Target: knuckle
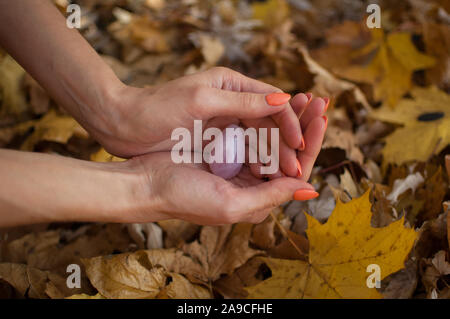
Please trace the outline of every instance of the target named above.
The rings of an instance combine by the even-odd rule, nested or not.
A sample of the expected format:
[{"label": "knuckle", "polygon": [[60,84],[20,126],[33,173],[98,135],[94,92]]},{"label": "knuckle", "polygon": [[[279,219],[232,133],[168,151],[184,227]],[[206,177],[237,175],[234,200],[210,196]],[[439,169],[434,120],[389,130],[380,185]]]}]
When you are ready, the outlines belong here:
[{"label": "knuckle", "polygon": [[193,106],[194,110],[199,110],[203,104],[203,102],[207,93],[207,88],[206,88],[202,86],[195,86],[195,87],[191,89],[190,94],[191,105]]},{"label": "knuckle", "polygon": [[257,102],[256,95],[249,93],[242,93],[241,96],[241,101],[242,105],[248,109],[255,107],[255,106]]},{"label": "knuckle", "polygon": [[212,68],[211,67],[211,72],[217,75],[225,75],[231,72],[231,69],[224,67],[220,66],[216,66]]}]

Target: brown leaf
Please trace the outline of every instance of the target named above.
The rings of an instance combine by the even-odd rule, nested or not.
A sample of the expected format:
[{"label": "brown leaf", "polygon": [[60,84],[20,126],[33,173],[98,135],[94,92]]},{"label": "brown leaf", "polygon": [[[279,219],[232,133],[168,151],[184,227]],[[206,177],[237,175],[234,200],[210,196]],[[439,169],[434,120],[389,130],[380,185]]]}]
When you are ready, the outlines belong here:
[{"label": "brown leaf", "polygon": [[30,99],[30,106],[34,114],[43,114],[47,112],[50,106],[50,98],[46,91],[27,73],[24,78],[24,83],[26,88],[27,88]]},{"label": "brown leaf", "polygon": [[345,151],[348,159],[358,163],[362,165],[364,161],[364,157],[360,149],[359,149],[357,140],[355,136],[352,131],[348,130],[344,130],[338,127],[330,125],[327,129],[326,139],[323,144],[322,148],[339,148]]},{"label": "brown leaf", "polygon": [[199,241],[183,245],[183,250],[202,265],[203,269],[203,278],[205,282],[214,281],[219,278],[221,274],[230,274],[238,267],[244,264],[247,260],[256,255],[262,252],[249,247],[249,241],[252,229],[252,224],[241,223],[241,224],[221,226],[217,227],[208,226],[204,226],[201,231]]},{"label": "brown leaf", "polygon": [[4,280],[14,287],[19,294],[24,297],[35,298],[63,298],[72,294],[77,293],[81,290],[78,289],[68,289],[66,283],[66,279],[56,274],[46,271],[42,271],[36,268],[22,264],[12,263],[0,263],[0,279]]},{"label": "brown leaf", "polygon": [[159,221],[158,224],[164,231],[164,246],[167,248],[176,247],[192,240],[199,230],[201,226],[181,220],[169,219],[170,220]]},{"label": "brown leaf", "polygon": [[[173,265],[175,259],[181,256],[172,250],[154,250],[157,252],[151,251],[140,251],[133,253],[126,253],[118,255],[97,257],[82,260],[86,268],[86,272],[92,285],[104,296],[108,298],[118,298],[122,299],[135,298],[209,298],[210,294],[207,289],[189,282],[186,278],[179,274],[168,271],[171,267],[176,270],[180,270],[182,261],[176,260],[176,265]],[[189,260],[186,256],[184,261]]]},{"label": "brown leaf", "polygon": [[224,276],[214,282],[213,286],[215,290],[219,293],[225,298],[231,298],[238,299],[246,298],[248,294],[244,287],[252,286],[262,281],[264,279],[258,274],[262,271],[261,266],[265,266],[263,261],[258,258],[252,258],[242,266],[236,269],[233,274]]}]

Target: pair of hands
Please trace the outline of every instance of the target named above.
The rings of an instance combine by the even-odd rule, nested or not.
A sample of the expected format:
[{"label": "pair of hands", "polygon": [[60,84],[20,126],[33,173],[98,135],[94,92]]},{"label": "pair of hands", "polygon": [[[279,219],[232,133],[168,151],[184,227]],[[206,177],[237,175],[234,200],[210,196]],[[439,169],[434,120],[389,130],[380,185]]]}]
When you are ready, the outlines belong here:
[{"label": "pair of hands", "polygon": [[[202,224],[221,224],[237,222],[261,222],[271,209],[293,198],[306,200],[316,194],[307,182],[320,149],[326,126],[326,118],[322,117],[326,109],[326,101],[319,98],[310,100],[304,93],[293,97],[289,103],[274,106],[267,103],[267,96],[280,90],[227,69],[218,68],[179,79],[157,87],[141,89],[128,87],[119,81],[111,69],[77,31],[67,28],[66,20],[50,1],[23,0],[19,1],[0,1],[0,45],[12,55],[41,85],[59,105],[63,107],[112,154],[132,159],[122,163],[97,163],[47,155],[0,150],[0,175],[8,186],[0,192],[0,211],[11,212],[0,216],[0,225],[17,225],[26,223],[60,221],[148,222],[169,218],[179,218]],[[281,138],[279,152],[280,172],[270,176],[271,180],[265,183],[253,165],[244,167],[238,176],[228,181],[211,174],[205,165],[172,163],[170,153],[173,143],[170,139],[173,128],[192,128],[195,120],[202,120],[206,127],[224,128],[230,124],[259,128],[280,127]],[[302,176],[297,178],[298,162],[302,170]],[[302,148],[302,135],[305,143]]]},{"label": "pair of hands", "polygon": [[[160,86],[142,89],[119,85],[113,93],[111,113],[102,119],[92,118],[97,122],[87,126],[91,133],[110,153],[124,157],[132,157],[127,163],[144,178],[148,195],[152,202],[152,211],[158,213],[159,218],[178,218],[201,224],[213,225],[240,222],[260,223],[273,208],[293,198],[295,192],[311,194],[314,188],[307,182],[321,146],[326,127],[326,119],[323,115],[327,106],[325,100],[301,94],[296,95],[289,103],[275,106],[267,104],[266,96],[279,90],[272,86],[244,76],[237,72],[224,68],[214,68],[208,71],[184,77]],[[227,181],[210,173],[207,164],[176,164],[172,162],[170,152],[174,142],[170,140],[172,129],[184,127],[192,130],[195,119],[201,119],[206,127],[224,128],[230,124],[239,124],[245,127],[264,128],[279,127],[281,135],[280,144],[280,171],[270,177],[270,181],[265,182],[259,174],[255,164],[245,165],[239,175]],[[144,210],[134,216],[134,222],[147,222],[150,214]],[[299,178],[297,160],[301,166],[302,173]]]}]

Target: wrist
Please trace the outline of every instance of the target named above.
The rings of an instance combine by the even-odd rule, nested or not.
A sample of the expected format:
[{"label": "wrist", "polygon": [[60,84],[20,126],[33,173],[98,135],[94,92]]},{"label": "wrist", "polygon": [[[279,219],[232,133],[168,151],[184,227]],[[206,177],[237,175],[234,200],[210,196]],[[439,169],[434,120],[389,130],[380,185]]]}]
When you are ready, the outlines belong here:
[{"label": "wrist", "polygon": [[98,170],[103,177],[98,180],[97,188],[102,189],[102,202],[98,205],[103,209],[97,209],[93,212],[88,213],[89,218],[93,221],[127,223],[137,223],[152,222],[169,218],[166,214],[160,213],[160,206],[159,201],[151,184],[152,180],[150,173],[145,171],[138,157],[125,162],[115,163],[94,163],[98,165]]}]

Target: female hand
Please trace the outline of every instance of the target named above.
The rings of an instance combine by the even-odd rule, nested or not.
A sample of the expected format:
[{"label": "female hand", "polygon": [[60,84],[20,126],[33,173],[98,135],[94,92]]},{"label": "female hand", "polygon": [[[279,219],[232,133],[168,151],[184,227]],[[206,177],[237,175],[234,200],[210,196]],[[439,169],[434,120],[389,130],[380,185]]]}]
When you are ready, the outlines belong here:
[{"label": "female hand", "polygon": [[[297,176],[297,168],[294,149],[300,148],[302,139],[298,118],[288,103],[290,96],[272,86],[250,78],[226,68],[218,67],[210,70],[181,78],[156,87],[142,89],[124,86],[115,93],[116,99],[111,108],[111,115],[104,118],[93,118],[88,121],[114,121],[115,125],[89,125],[91,132],[110,153],[124,157],[128,157],[158,151],[170,151],[176,142],[170,139],[172,131],[177,128],[185,128],[193,132],[194,120],[202,120],[203,128],[215,127],[222,129],[231,124],[239,124],[246,127],[265,128],[272,128],[276,127],[280,129],[280,163],[284,173],[290,176]],[[104,132],[100,128],[110,128]]]},{"label": "female hand", "polygon": [[277,88],[246,77],[236,72],[223,68],[217,68],[197,74],[181,78],[157,87],[141,89],[127,86],[120,82],[111,69],[99,56],[77,31],[67,28],[65,19],[49,1],[43,1],[37,7],[34,0],[0,1],[0,44],[47,90],[55,101],[66,110],[96,139],[111,153],[123,157],[129,157],[157,150],[169,150],[171,146],[170,136],[173,129],[181,127],[192,128],[194,119],[202,120],[205,126],[223,126],[239,120],[257,119],[269,117],[280,128],[282,141],[279,154],[291,154],[287,157],[282,155],[280,159],[282,170],[289,176],[297,176],[295,155],[293,151],[288,152],[286,147],[293,149],[301,148],[301,135],[300,126],[294,112],[289,106],[286,95],[273,96],[269,94],[281,91]]},{"label": "female hand", "polygon": [[135,222],[147,222],[151,220],[152,211],[165,218],[177,218],[200,224],[214,225],[241,222],[258,223],[265,219],[272,209],[289,200],[308,200],[318,196],[311,185],[306,182],[309,178],[312,168],[320,150],[326,128],[326,120],[323,116],[325,102],[319,98],[311,101],[306,111],[308,99],[304,100],[302,94],[293,99],[296,113],[304,111],[305,143],[307,148],[298,156],[304,167],[303,178],[279,177],[266,182],[254,176],[251,171],[249,166],[245,166],[237,176],[227,181],[210,173],[206,164],[174,164],[169,152],[159,152],[136,157],[129,161],[135,168],[142,164],[139,176],[146,176],[146,181],[148,197],[148,212],[145,204],[141,212],[135,215],[125,217]]}]

